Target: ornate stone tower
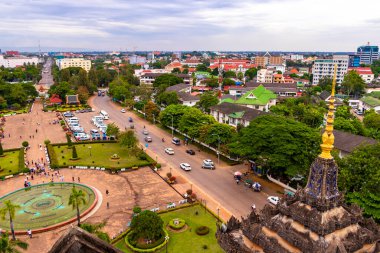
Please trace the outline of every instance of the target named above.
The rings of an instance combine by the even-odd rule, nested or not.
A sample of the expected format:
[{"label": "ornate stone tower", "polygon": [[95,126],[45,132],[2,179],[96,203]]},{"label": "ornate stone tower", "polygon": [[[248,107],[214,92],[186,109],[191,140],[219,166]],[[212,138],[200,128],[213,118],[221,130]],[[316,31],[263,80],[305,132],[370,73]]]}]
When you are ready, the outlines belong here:
[{"label": "ornate stone tower", "polygon": [[349,252],[362,253],[371,253],[380,252],[380,228],[373,220],[363,218],[360,208],[355,205],[349,206],[344,203],[342,194],[338,190],[337,184],[338,168],[331,154],[334,142],[333,128],[336,75],[336,65],[335,72],[325,131],[322,136],[321,153],[311,165],[308,181],[306,187],[297,191],[294,196],[286,196],[274,207],[267,204],[259,214],[254,211],[246,218],[240,222],[232,217],[226,225],[219,228],[216,235],[219,243],[226,252],[233,253],[265,252],[272,253],[299,253],[303,252],[318,253],[345,253]]}]

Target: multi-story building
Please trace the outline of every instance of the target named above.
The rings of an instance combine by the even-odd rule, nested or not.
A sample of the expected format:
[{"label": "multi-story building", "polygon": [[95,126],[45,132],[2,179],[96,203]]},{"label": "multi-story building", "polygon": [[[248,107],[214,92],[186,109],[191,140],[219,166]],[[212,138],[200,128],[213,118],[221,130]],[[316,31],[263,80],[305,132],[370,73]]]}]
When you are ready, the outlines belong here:
[{"label": "multi-story building", "polygon": [[282,65],[284,62],[284,58],[283,60],[282,56],[270,56],[269,59],[269,64],[272,65]]},{"label": "multi-story building", "polygon": [[347,72],[348,68],[349,56],[347,55],[334,55],[332,59],[319,59],[315,60],[312,71],[313,76],[313,80],[312,85],[317,85],[318,84],[320,79],[327,76],[332,78],[334,74],[334,69],[335,63],[337,66],[337,76],[336,80],[338,84],[341,84],[343,80],[344,76]]},{"label": "multi-story building", "polygon": [[[141,74],[140,80],[140,84],[142,83],[149,84],[153,84],[153,83],[157,77],[161,76],[162,75],[166,73],[146,73],[142,75]],[[185,74],[174,74],[178,77],[182,78],[184,83],[193,85],[192,84],[193,82],[191,75]]]},{"label": "multi-story building", "polygon": [[297,54],[294,54],[290,55],[290,60],[294,61],[303,60],[304,59],[303,55]]},{"label": "multi-story building", "polygon": [[360,67],[360,56],[358,55],[349,55],[349,67]]},{"label": "multi-story building", "polygon": [[146,63],[147,59],[146,57],[137,55],[133,55],[128,58],[129,59],[129,63],[132,64],[142,64]]},{"label": "multi-story building", "polygon": [[371,69],[370,67],[359,67],[355,68],[348,68],[348,71],[356,71],[365,82],[366,83],[368,84],[372,82],[374,78],[374,74]]},{"label": "multi-story building", "polygon": [[91,60],[87,60],[82,58],[65,58],[61,59],[56,59],[56,63],[60,70],[71,67],[80,67],[87,71],[88,72],[91,68]]},{"label": "multi-story building", "polygon": [[286,69],[286,65],[284,64],[268,64],[266,68],[269,69],[274,69],[276,71],[281,71],[281,73],[285,73]]},{"label": "multi-story building", "polygon": [[256,66],[257,65],[259,67],[266,67],[266,66],[269,62],[269,58],[264,56],[258,56],[254,58],[254,62]]},{"label": "multi-story building", "polygon": [[271,83],[273,82],[273,78],[274,70],[264,69],[260,69],[257,73],[257,82],[262,83]]},{"label": "multi-story building", "polygon": [[372,46],[368,43],[367,45],[361,46],[357,48],[357,54],[360,58],[360,64],[372,64],[373,61],[379,59],[379,47],[377,46]]},{"label": "multi-story building", "polygon": [[38,57],[34,57],[16,56],[4,58],[4,56],[2,55],[0,55],[0,66],[4,66],[6,68],[14,68],[19,66],[23,66],[25,64],[33,64],[37,65],[39,62],[39,61]]}]

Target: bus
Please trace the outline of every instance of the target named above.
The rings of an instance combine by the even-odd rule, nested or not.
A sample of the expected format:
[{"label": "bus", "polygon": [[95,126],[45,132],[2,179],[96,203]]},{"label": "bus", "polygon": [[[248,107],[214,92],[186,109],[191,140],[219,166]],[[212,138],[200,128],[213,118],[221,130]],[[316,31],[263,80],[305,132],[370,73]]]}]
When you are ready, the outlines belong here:
[{"label": "bus", "polygon": [[100,112],[101,117],[102,115],[104,119],[107,120],[109,119],[108,113],[106,111],[102,110]]}]

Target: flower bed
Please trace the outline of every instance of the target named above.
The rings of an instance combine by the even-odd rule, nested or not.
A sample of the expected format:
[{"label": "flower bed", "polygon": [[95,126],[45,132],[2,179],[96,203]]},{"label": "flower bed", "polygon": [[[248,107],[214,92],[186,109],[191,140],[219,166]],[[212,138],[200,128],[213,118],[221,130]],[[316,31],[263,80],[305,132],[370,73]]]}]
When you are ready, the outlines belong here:
[{"label": "flower bed", "polygon": [[169,226],[171,229],[178,230],[182,229],[186,224],[185,220],[178,218],[176,218],[169,221]]}]

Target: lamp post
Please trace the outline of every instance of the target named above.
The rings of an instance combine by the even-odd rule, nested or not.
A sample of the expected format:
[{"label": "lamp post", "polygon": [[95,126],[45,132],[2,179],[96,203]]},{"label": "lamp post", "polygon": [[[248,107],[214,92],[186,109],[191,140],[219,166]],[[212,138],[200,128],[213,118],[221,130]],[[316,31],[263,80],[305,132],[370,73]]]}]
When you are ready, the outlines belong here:
[{"label": "lamp post", "polygon": [[90,158],[92,156],[91,152],[91,148],[93,147],[89,146],[88,148],[90,152]]},{"label": "lamp post", "polygon": [[218,138],[218,146],[217,150],[218,164],[220,164],[220,138],[219,134],[213,134],[211,135],[216,135]]},{"label": "lamp post", "polygon": [[219,215],[220,209],[218,205],[217,210],[218,222],[218,224],[220,220]]},{"label": "lamp post", "polygon": [[172,129],[172,139],[174,136],[174,126],[173,122],[174,120],[174,116],[171,114],[169,114],[172,118],[171,124],[172,123],[171,125]]},{"label": "lamp post", "polygon": [[170,238],[168,237],[170,236],[165,236],[166,246],[166,253],[168,252],[167,249],[168,242]]},{"label": "lamp post", "polygon": [[146,118],[145,105],[145,103],[143,108],[144,110],[144,120]]}]

